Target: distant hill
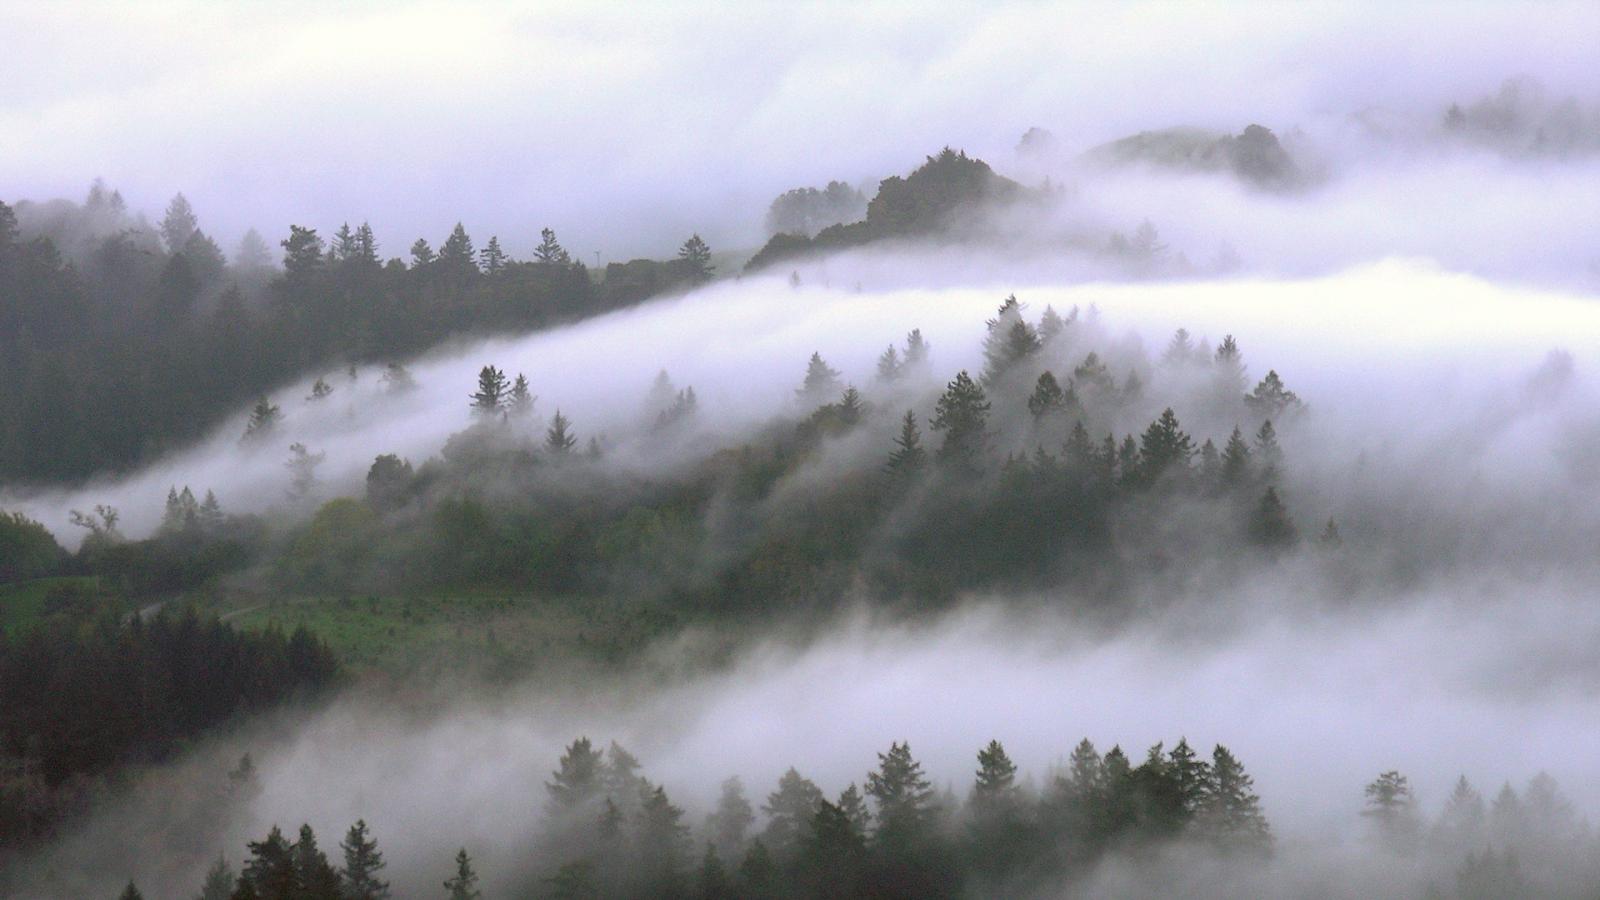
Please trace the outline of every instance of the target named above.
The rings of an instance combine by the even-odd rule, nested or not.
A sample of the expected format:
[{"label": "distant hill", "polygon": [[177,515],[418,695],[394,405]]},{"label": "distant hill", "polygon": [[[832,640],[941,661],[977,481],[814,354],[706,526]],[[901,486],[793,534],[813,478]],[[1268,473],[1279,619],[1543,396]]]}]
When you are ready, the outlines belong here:
[{"label": "distant hill", "polygon": [[890,238],[933,235],[961,230],[966,223],[961,213],[989,204],[1011,202],[1029,197],[1031,192],[1016,182],[995,173],[987,163],[947,147],[906,176],[892,176],[882,180],[861,221],[828,226],[811,238],[803,234],[782,233],[774,235],[747,264],[744,271],[754,271],[780,261],[818,250],[845,248]]},{"label": "distant hill", "polygon": [[1291,189],[1303,183],[1303,176],[1293,159],[1270,129],[1253,123],[1236,136],[1202,129],[1183,127],[1144,132],[1093,148],[1085,154],[1085,159],[1101,165],[1142,164],[1195,171],[1227,171],[1257,187],[1273,190]]}]

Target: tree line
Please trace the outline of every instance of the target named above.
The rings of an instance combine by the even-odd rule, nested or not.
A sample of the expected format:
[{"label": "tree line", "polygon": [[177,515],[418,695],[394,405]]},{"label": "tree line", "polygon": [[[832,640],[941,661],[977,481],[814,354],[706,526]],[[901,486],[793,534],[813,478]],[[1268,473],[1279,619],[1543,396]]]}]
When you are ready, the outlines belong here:
[{"label": "tree line", "polygon": [[0,205],[0,382],[0,480],[29,482],[76,481],[104,471],[125,471],[202,435],[237,406],[310,369],[403,359],[455,335],[524,331],[638,302],[652,295],[703,281],[714,272],[709,248],[696,234],[668,261],[636,260],[592,274],[548,229],[526,259],[519,259],[494,236],[479,247],[459,223],[437,248],[418,238],[403,256],[384,257],[370,225],[342,225],[329,235],[299,224],[290,226],[277,262],[266,241],[252,230],[230,259],[204,230],[188,201],[179,193],[155,227],[127,211],[119,195],[97,183],[84,203]]}]

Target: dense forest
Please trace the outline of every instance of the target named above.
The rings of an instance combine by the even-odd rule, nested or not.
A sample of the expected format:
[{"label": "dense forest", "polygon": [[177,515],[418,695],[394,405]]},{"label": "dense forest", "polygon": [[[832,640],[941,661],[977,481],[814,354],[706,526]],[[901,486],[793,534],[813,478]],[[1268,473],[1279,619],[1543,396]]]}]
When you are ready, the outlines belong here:
[{"label": "dense forest", "polygon": [[[938,789],[904,742],[878,754],[877,766],[831,799],[811,780],[790,767],[757,808],[739,777],[725,779],[715,804],[697,823],[641,772],[640,761],[614,741],[604,750],[585,736],[570,743],[545,784],[543,826],[510,880],[518,896],[555,898],[630,897],[702,898],[1047,896],[1087,875],[1107,856],[1155,867],[1175,853],[1192,866],[1196,856],[1245,872],[1271,864],[1276,839],[1241,760],[1219,744],[1206,759],[1182,739],[1169,749],[1158,743],[1136,761],[1117,746],[1102,754],[1085,738],[1040,785],[1022,777],[1000,741],[981,747],[964,794]],[[1549,775],[1536,775],[1521,793],[1505,784],[1490,804],[1463,776],[1434,817],[1424,815],[1404,774],[1388,770],[1366,784],[1361,814],[1369,840],[1436,873],[1427,895],[1486,898],[1538,895],[1600,876],[1592,860],[1593,838]],[[276,826],[260,841],[252,841],[237,874],[225,857],[214,862],[197,894],[200,900],[375,900],[391,896],[383,853],[366,821],[357,821],[339,844],[343,865],[334,865],[307,824],[292,841]],[[447,867],[441,859],[441,898],[478,898],[481,873],[464,846]],[[248,791],[250,775],[247,768],[230,774],[239,791]],[[131,882],[123,899],[141,895]]]},{"label": "dense forest", "polygon": [[177,195],[156,227],[129,213],[117,192],[97,183],[83,203],[0,204],[0,383],[0,478],[8,482],[56,482],[129,469],[198,438],[240,405],[307,371],[405,359],[454,336],[528,330],[624,306],[704,280],[712,271],[709,248],[696,236],[685,242],[678,259],[614,263],[595,274],[563,248],[549,228],[525,260],[491,236],[480,248],[459,223],[437,248],[418,238],[403,257],[383,258],[371,227],[342,225],[327,237],[308,227],[291,226],[278,259],[253,230],[230,259],[204,231],[188,201]]}]

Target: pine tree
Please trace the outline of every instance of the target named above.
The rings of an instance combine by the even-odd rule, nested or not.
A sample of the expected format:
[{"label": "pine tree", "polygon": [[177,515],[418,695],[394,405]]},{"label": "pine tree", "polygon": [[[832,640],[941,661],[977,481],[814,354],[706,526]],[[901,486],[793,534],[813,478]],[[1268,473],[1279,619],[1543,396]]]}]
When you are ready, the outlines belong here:
[{"label": "pine tree", "polygon": [[789,768],[780,779],[777,790],[770,795],[762,808],[769,818],[761,843],[780,856],[786,856],[797,848],[801,838],[824,798],[820,789],[813,783],[799,774],[794,768]]},{"label": "pine tree", "polygon": [[738,896],[716,849],[713,844],[707,843],[706,850],[697,874],[696,883],[696,893],[699,900],[733,900]]},{"label": "pine tree", "polygon": [[311,278],[323,267],[323,242],[314,229],[291,224],[289,237],[281,242],[284,253],[283,262],[285,273],[290,284],[304,287]]},{"label": "pine tree", "polygon": [[1229,333],[1216,349],[1213,359],[1213,373],[1217,394],[1232,401],[1243,391],[1246,384],[1247,370],[1242,358],[1242,354],[1233,336]]},{"label": "pine tree", "polygon": [[1293,545],[1298,538],[1297,532],[1274,487],[1268,486],[1252,515],[1248,531],[1250,537],[1257,544],[1270,549],[1282,549]]},{"label": "pine tree", "polygon": [[979,767],[976,772],[971,803],[981,811],[988,811],[1015,804],[1018,790],[1015,780],[1017,767],[1009,758],[1000,742],[993,740],[977,754]]},{"label": "pine tree", "polygon": [[1162,362],[1168,365],[1181,367],[1189,365],[1193,360],[1195,353],[1195,348],[1189,332],[1184,328],[1177,329],[1162,356]]},{"label": "pine tree", "polygon": [[690,274],[691,279],[697,282],[710,280],[715,268],[711,263],[711,251],[707,244],[698,234],[693,234],[679,249],[678,260]]},{"label": "pine tree", "polygon": [[930,346],[921,333],[920,329],[914,329],[907,334],[905,349],[902,355],[902,371],[918,371],[928,363],[930,351]]},{"label": "pine tree", "polygon": [[883,382],[888,383],[898,380],[902,373],[902,363],[895,346],[891,344],[878,359],[876,371],[878,379]]},{"label": "pine tree", "polygon": [[376,875],[387,865],[364,820],[358,820],[348,831],[340,846],[344,855],[344,866],[341,873],[344,900],[384,900],[390,896],[389,884]]},{"label": "pine tree", "polygon": [[394,395],[408,393],[416,389],[417,385],[415,379],[404,366],[398,363],[388,363],[381,380],[387,393]]},{"label": "pine tree", "polygon": [[736,775],[722,782],[721,791],[716,808],[707,818],[707,828],[713,843],[721,852],[732,857],[743,848],[749,829],[755,820],[753,807],[747,797],[741,780]]},{"label": "pine tree", "polygon": [[458,222],[440,249],[438,261],[447,272],[457,275],[478,274],[478,267],[473,244],[462,224]]},{"label": "pine tree", "polygon": [[292,847],[277,826],[273,826],[265,840],[247,844],[251,857],[244,867],[241,880],[247,882],[259,896],[267,900],[292,897],[296,884],[296,875]]},{"label": "pine tree", "polygon": [[895,849],[903,849],[921,839],[930,825],[935,795],[919,764],[912,757],[908,742],[892,743],[889,752],[879,754],[879,769],[867,775],[865,791],[877,803],[878,828],[875,837],[879,844]]},{"label": "pine tree", "polygon": [[758,838],[751,845],[740,865],[738,882],[743,896],[755,898],[770,897],[776,894],[779,886],[777,868],[765,843]]},{"label": "pine tree", "polygon": [[871,821],[871,814],[867,807],[863,794],[853,781],[840,795],[836,805],[851,825],[856,834],[864,838],[868,833]]},{"label": "pine tree", "polygon": [[506,411],[512,418],[525,419],[531,415],[536,401],[537,397],[531,393],[528,380],[523,374],[519,373],[513,382],[506,398]]},{"label": "pine tree", "polygon": [[587,804],[599,796],[602,788],[603,753],[595,748],[587,737],[580,737],[569,746],[560,758],[558,770],[552,773],[552,781],[546,783],[552,811],[559,813],[569,812]]},{"label": "pine tree", "polygon": [[437,256],[426,239],[418,238],[410,247],[412,262],[411,269],[418,270],[426,268],[437,262]]},{"label": "pine tree", "polygon": [[189,202],[181,192],[172,197],[160,225],[160,231],[169,253],[176,254],[181,252],[198,227],[198,223]]},{"label": "pine tree", "polygon": [[479,900],[481,894],[476,887],[479,879],[472,867],[469,855],[463,846],[455,857],[456,874],[442,884],[447,891],[449,900]]},{"label": "pine tree", "polygon": [[295,900],[341,900],[341,887],[339,877],[319,848],[312,827],[302,824],[298,839],[294,846],[293,853],[296,888]]},{"label": "pine tree", "polygon": [[333,392],[332,386],[327,383],[324,378],[318,377],[313,384],[311,392],[306,399],[312,402],[323,400]]},{"label": "pine tree", "polygon": [[317,480],[315,472],[326,458],[326,452],[311,453],[302,443],[297,442],[290,445],[290,457],[285,463],[285,467],[290,473],[290,484],[286,494],[291,501],[299,502],[306,500],[312,496],[316,488]]},{"label": "pine tree", "polygon": [[1273,370],[1269,370],[1267,375],[1244,400],[1246,404],[1252,412],[1267,419],[1278,418],[1284,414],[1299,409],[1302,405],[1297,395],[1285,388],[1279,375]]},{"label": "pine tree", "polygon": [[982,390],[970,377],[966,371],[960,371],[936,403],[931,428],[944,433],[944,440],[937,454],[940,462],[955,469],[971,473],[978,471],[988,447],[987,414],[991,407]]},{"label": "pine tree", "polygon": [[1272,838],[1269,826],[1259,807],[1259,797],[1252,792],[1253,780],[1234,756],[1223,745],[1217,745],[1214,750],[1209,779],[1200,821],[1203,834],[1223,850],[1265,852],[1271,848]]},{"label": "pine tree", "polygon": [[642,873],[653,895],[673,895],[685,868],[690,845],[688,828],[681,823],[683,811],[670,803],[664,789],[658,786],[652,788],[646,785],[642,790],[636,837],[636,845],[642,859]]},{"label": "pine tree", "polygon": [[264,395],[258,399],[253,409],[244,433],[244,438],[258,441],[266,438],[271,435],[283,418],[281,410]]},{"label": "pine tree", "polygon": [[130,880],[124,890],[119,895],[119,900],[143,900],[143,896],[134,883]]},{"label": "pine tree", "polygon": [[1042,343],[1049,344],[1066,331],[1067,323],[1053,308],[1053,306],[1047,305],[1040,318],[1038,329],[1038,334]]},{"label": "pine tree", "polygon": [[1406,777],[1395,771],[1388,771],[1381,774],[1365,787],[1366,807],[1362,814],[1374,822],[1381,840],[1392,849],[1405,850],[1414,849],[1419,827],[1414,804],[1414,797]]},{"label": "pine tree", "polygon": [[1012,294],[1001,305],[995,318],[986,321],[987,332],[983,344],[984,368],[981,379],[982,383],[991,387],[1010,370],[1039,351],[1042,345],[1037,332],[1022,317],[1022,306]]},{"label": "pine tree", "polygon": [[478,379],[478,390],[470,396],[472,412],[482,417],[490,417],[500,413],[504,404],[508,388],[508,382],[503,372],[492,365],[486,365],[480,371]]},{"label": "pine tree", "polygon": [[231,868],[223,857],[219,856],[215,863],[208,869],[199,894],[196,900],[230,900],[236,884],[236,878]]},{"label": "pine tree", "polygon": [[559,455],[569,454],[577,441],[577,437],[570,432],[571,421],[557,408],[546,434],[545,447],[548,452]]},{"label": "pine tree", "polygon": [[809,361],[802,386],[796,392],[797,397],[806,405],[815,405],[838,393],[841,387],[838,371],[829,367],[818,352],[814,352]]},{"label": "pine tree", "polygon": [[1186,815],[1192,818],[1203,809],[1211,779],[1210,765],[1196,754],[1183,737],[1168,754],[1167,770],[1174,781]]},{"label": "pine tree", "polygon": [[1199,469],[1202,480],[1209,487],[1214,486],[1221,481],[1222,473],[1222,464],[1220,454],[1212,440],[1208,438],[1202,445],[1199,452]]},{"label": "pine tree", "polygon": [[1266,420],[1258,430],[1255,439],[1254,457],[1258,461],[1262,481],[1269,483],[1274,482],[1278,475],[1283,456],[1276,437],[1276,432],[1270,419]]},{"label": "pine tree", "polygon": [[1236,426],[1233,430],[1221,456],[1221,481],[1228,486],[1240,486],[1249,478],[1251,463],[1251,450],[1244,440],[1240,429]]},{"label": "pine tree", "polygon": [[1154,484],[1164,476],[1187,472],[1190,460],[1195,452],[1191,438],[1182,430],[1172,408],[1167,408],[1156,421],[1151,424],[1142,436],[1140,446],[1141,470],[1140,474],[1145,484]]},{"label": "pine tree", "polygon": [[1458,779],[1433,829],[1432,840],[1448,851],[1458,852],[1466,848],[1479,846],[1484,842],[1487,817],[1483,797],[1462,774]]},{"label": "pine tree", "polygon": [[1053,374],[1047,370],[1039,376],[1034,390],[1027,402],[1030,413],[1037,419],[1042,419],[1051,414],[1063,411],[1066,406],[1066,395]]},{"label": "pine tree", "polygon": [[499,243],[497,236],[491,236],[487,244],[479,253],[479,259],[480,267],[485,274],[495,275],[502,271],[507,264],[508,260]]},{"label": "pine tree", "polygon": [[565,266],[570,264],[570,256],[557,240],[555,232],[548,227],[541,230],[541,241],[534,251],[534,258],[537,263],[548,266]]},{"label": "pine tree", "polygon": [[906,478],[921,470],[927,460],[927,453],[921,445],[921,438],[915,413],[908,409],[903,418],[902,429],[899,437],[894,440],[897,449],[890,454],[886,467],[889,473],[898,478]]}]

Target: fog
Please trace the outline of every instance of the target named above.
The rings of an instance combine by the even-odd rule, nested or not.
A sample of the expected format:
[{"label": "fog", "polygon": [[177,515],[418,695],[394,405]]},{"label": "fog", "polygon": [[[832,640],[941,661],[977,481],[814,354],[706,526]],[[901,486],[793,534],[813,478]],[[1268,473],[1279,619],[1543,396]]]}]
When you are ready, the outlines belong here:
[{"label": "fog", "polygon": [[[428,890],[461,842],[480,860],[487,890],[503,895],[527,870],[545,806],[544,783],[564,745],[581,734],[626,745],[699,826],[721,779],[738,773],[756,799],[765,797],[784,769],[793,764],[831,795],[862,778],[891,740],[909,740],[937,786],[966,794],[976,749],[1001,737],[1027,779],[1041,785],[1079,739],[1089,735],[1103,750],[1118,742],[1134,757],[1155,741],[1228,744],[1251,769],[1280,842],[1274,864],[1248,877],[1271,894],[1314,883],[1320,896],[1371,896],[1419,875],[1377,850],[1359,815],[1362,787],[1377,772],[1396,768],[1411,774],[1424,810],[1435,813],[1460,773],[1487,793],[1548,770],[1585,815],[1600,809],[1600,670],[1583,650],[1600,637],[1600,618],[1561,577],[1511,586],[1461,582],[1429,586],[1381,613],[1309,612],[1295,601],[1300,574],[1291,567],[1228,598],[1194,597],[1210,624],[1198,636],[1174,620],[1109,638],[1091,634],[1050,608],[980,603],[940,621],[912,627],[848,616],[817,642],[761,642],[723,670],[707,673],[690,663],[694,638],[660,648],[646,670],[684,672],[470,698],[443,687],[434,713],[404,712],[351,695],[290,728],[273,721],[195,754],[123,808],[104,811],[46,858],[31,897],[110,891],[130,874],[158,895],[188,891],[218,851],[237,861],[246,840],[308,820],[328,840],[358,816],[371,823],[388,852],[395,886],[403,895]],[[220,776],[243,749],[255,754],[263,790],[221,830],[196,838],[174,836],[190,805],[216,812]],[[1550,661],[1536,684],[1518,676],[1532,658]],[[1203,894],[1217,889],[1192,868],[1184,873]]]},{"label": "fog", "polygon": [[[1013,290],[1035,316],[1044,309],[1097,308],[1108,345],[1144,346],[1155,357],[1178,326],[1216,342],[1226,333],[1239,339],[1253,380],[1275,369],[1315,410],[1303,427],[1285,437],[1292,455],[1291,484],[1320,505],[1301,511],[1315,521],[1343,511],[1319,504],[1360,504],[1368,491],[1388,512],[1422,529],[1415,541],[1464,517],[1486,524],[1513,508],[1535,514],[1543,500],[1535,489],[1591,492],[1600,486],[1583,475],[1593,460],[1582,439],[1595,428],[1592,335],[1600,334],[1600,309],[1579,295],[1499,285],[1417,261],[1389,260],[1324,278],[1067,285],[1036,283],[1026,267],[987,272],[941,271],[936,257],[873,255],[831,258],[801,269],[801,287],[774,276],[725,281],[691,294],[524,337],[449,348],[407,365],[419,387],[410,393],[389,392],[377,369],[322,373],[335,390],[325,401],[307,402],[313,376],[273,393],[286,418],[269,443],[243,444],[244,410],[203,443],[132,476],[63,493],[1,498],[71,541],[68,511],[116,506],[128,537],[147,536],[158,524],[169,487],[214,490],[227,511],[303,514],[288,503],[288,446],[297,441],[328,456],[318,471],[320,497],[359,493],[367,468],[378,453],[395,453],[421,463],[469,424],[468,399],[483,364],[527,374],[545,418],[559,409],[574,421],[580,441],[600,435],[614,465],[647,473],[674,459],[645,428],[644,397],[660,369],[697,390],[712,445],[736,443],[774,415],[802,413],[793,398],[810,352],[819,351],[871,400],[931,412],[931,392],[961,369],[979,368],[982,321]],[[921,394],[889,395],[871,379],[876,355],[915,326],[933,344],[931,375]],[[1554,349],[1573,354],[1572,372],[1560,367],[1530,404],[1527,385]],[[1231,422],[1192,424],[1198,439],[1225,439]],[[944,288],[906,286],[917,281],[967,283]],[[1141,431],[1146,421],[1127,421],[1117,431]],[[1567,513],[1589,523],[1592,516],[1575,505]],[[1352,484],[1358,462],[1366,475]]]},{"label": "fog", "polygon": [[[115,8],[85,3],[0,5],[0,33],[24,35],[0,61],[0,185],[7,196],[77,196],[96,174],[122,189],[134,209],[159,210],[174,192],[186,191],[210,232],[229,246],[250,225],[275,234],[291,222],[331,229],[343,221],[371,220],[391,256],[421,235],[437,241],[458,220],[524,254],[547,224],[585,261],[667,253],[694,230],[719,247],[755,247],[766,202],[785,189],[837,179],[870,185],[947,143],[1006,166],[1021,133],[1039,125],[1073,151],[1140,131],[1187,124],[1232,133],[1255,121],[1284,133],[1303,127],[1323,154],[1344,159],[1352,114],[1404,135],[1429,131],[1451,102],[1471,103],[1519,74],[1536,78],[1554,98],[1574,97],[1592,109],[1600,90],[1591,54],[1600,37],[1600,17],[1584,2],[1541,4],[1537,15],[1502,4],[1086,5],[991,4],[908,7],[670,4],[623,10],[590,5],[224,5],[178,2]],[[1159,209],[1118,209],[1133,223]]]}]

